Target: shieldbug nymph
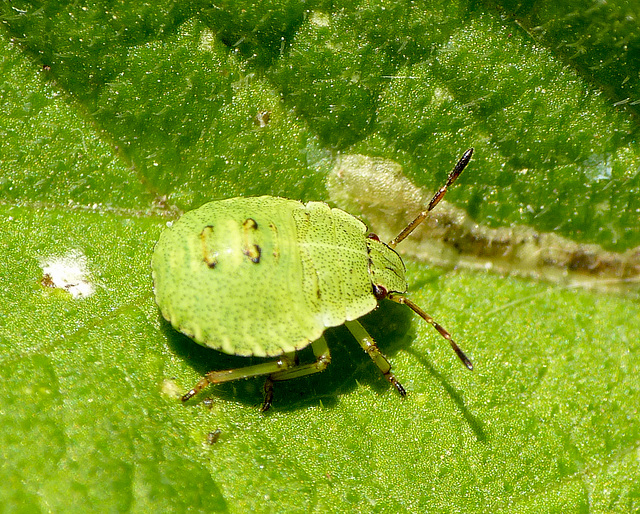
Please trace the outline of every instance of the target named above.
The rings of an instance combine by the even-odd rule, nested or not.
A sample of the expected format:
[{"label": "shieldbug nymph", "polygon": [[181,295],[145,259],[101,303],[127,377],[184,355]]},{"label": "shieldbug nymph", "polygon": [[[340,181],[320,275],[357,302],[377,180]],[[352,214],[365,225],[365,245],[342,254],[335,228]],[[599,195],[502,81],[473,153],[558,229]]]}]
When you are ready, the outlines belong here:
[{"label": "shieldbug nymph", "polygon": [[[399,394],[404,397],[407,393],[394,375],[388,362],[358,319],[376,308],[380,300],[385,299],[406,305],[431,325],[447,340],[467,368],[472,369],[472,364],[447,331],[405,296],[407,289],[404,263],[394,249],[425,219],[470,161],[474,149],[468,149],[428,205],[396,238],[386,244],[373,234],[367,235],[367,226],[354,216],[321,202],[302,202],[276,197],[242,197],[210,202],[185,214],[162,233],[155,248],[151,264],[156,301],[163,315],[175,328],[203,346],[237,356],[274,357],[272,361],[240,368],[208,372],[181,400],[187,401],[208,385],[262,375],[267,375],[262,411],[266,411],[272,404],[274,382],[296,378],[325,370],[330,361],[330,352],[323,334],[327,328],[344,324]],[[315,362],[299,364],[295,352],[310,345],[316,358]]]}]

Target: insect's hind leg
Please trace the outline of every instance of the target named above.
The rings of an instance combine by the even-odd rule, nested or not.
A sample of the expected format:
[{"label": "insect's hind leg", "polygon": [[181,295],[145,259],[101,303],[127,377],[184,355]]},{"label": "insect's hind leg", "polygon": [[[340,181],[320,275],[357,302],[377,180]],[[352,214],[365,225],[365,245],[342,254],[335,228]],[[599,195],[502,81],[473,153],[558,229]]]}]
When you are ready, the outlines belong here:
[{"label": "insect's hind leg", "polygon": [[389,382],[394,385],[399,394],[403,397],[407,394],[405,389],[397,380],[391,371],[391,366],[389,362],[378,348],[374,340],[359,322],[354,320],[345,322],[346,326],[353,336],[357,339],[363,350],[367,353]]},{"label": "insect's hind leg", "polygon": [[292,353],[282,355],[279,359],[273,361],[246,367],[209,372],[188,392],[180,399],[185,402],[197,394],[210,384],[216,384],[246,378],[263,375],[270,375],[291,368],[295,368],[295,355]]},{"label": "insect's hind leg", "polygon": [[264,399],[261,411],[264,412],[268,410],[272,404],[273,394],[273,382],[287,380],[319,372],[324,371],[331,361],[330,351],[324,335],[311,344],[316,360],[310,364],[296,365],[290,368],[269,375],[265,383],[264,390]]}]

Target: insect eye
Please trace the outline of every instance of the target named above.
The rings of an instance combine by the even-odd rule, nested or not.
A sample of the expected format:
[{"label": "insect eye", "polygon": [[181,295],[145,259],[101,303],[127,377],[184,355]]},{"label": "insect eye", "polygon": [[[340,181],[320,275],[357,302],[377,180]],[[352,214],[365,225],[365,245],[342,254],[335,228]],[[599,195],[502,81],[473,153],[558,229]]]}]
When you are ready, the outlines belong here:
[{"label": "insect eye", "polygon": [[371,233],[367,235],[367,238],[376,241],[380,241],[380,238],[376,235],[377,234]]},{"label": "insect eye", "polygon": [[373,293],[377,300],[384,299],[388,294],[388,290],[384,287],[379,285],[373,284]]}]

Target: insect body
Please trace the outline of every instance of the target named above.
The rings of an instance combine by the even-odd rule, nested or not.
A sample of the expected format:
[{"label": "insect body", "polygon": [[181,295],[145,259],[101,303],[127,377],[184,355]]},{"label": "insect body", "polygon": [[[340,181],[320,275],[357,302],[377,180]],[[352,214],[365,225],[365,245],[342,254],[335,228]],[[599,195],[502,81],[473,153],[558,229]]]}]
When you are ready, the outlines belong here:
[{"label": "insect body", "polygon": [[[181,399],[187,401],[207,385],[267,374],[263,412],[270,407],[273,395],[273,382],[295,378],[324,370],[330,361],[330,352],[323,334],[327,328],[344,324],[402,396],[407,393],[391,372],[391,366],[357,319],[375,309],[379,300],[385,298],[407,305],[433,326],[447,339],[468,368],[472,368],[471,363],[445,330],[404,295],[407,290],[404,264],[393,248],[409,234],[441,199],[471,158],[472,149],[466,152],[428,206],[400,235],[387,245],[373,235],[367,235],[367,228],[358,218],[320,202],[301,203],[297,201],[266,196],[230,199],[212,202],[185,214],[162,233],[154,251],[152,267],[156,301],[164,317],[176,328],[200,344],[232,355],[276,358],[272,361],[242,368],[210,372]],[[294,353],[310,344],[317,360],[308,364],[298,364]]]}]

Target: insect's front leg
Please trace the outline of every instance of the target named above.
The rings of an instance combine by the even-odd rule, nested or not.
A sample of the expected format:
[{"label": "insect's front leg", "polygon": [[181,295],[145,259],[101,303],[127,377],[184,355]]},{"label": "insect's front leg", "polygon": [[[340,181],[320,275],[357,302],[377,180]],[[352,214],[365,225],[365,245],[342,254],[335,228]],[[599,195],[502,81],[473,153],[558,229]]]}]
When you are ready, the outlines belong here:
[{"label": "insect's front leg", "polygon": [[469,370],[473,370],[473,364],[463,351],[452,338],[449,332],[440,325],[429,315],[408,298],[398,293],[390,293],[387,297],[388,299],[400,304],[406,305],[409,307],[437,330],[440,335],[448,341],[456,354]]}]

